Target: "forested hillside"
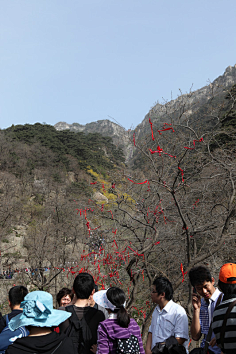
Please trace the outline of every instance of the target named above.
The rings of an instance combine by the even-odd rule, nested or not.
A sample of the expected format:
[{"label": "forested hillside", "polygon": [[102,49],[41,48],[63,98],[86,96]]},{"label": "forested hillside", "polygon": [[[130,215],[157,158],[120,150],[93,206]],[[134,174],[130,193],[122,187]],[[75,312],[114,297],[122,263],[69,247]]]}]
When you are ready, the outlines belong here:
[{"label": "forested hillside", "polygon": [[121,148],[116,148],[112,141],[111,137],[105,137],[98,133],[90,133],[86,135],[82,132],[58,131],[51,125],[37,123],[33,125],[22,125],[12,126],[4,131],[6,135],[14,141],[22,142],[31,146],[36,143],[40,143],[40,145],[50,150],[55,154],[57,162],[63,164],[67,170],[71,170],[68,156],[75,157],[78,161],[81,169],[85,170],[90,166],[96,170],[104,173],[109,169],[113,169],[115,165],[118,165],[124,161],[124,157]]},{"label": "forested hillside", "polygon": [[[58,131],[52,126],[41,124],[30,125],[26,124],[9,128],[0,132],[0,252],[0,274],[7,270],[22,269],[28,268],[37,269],[37,274],[30,274],[29,284],[34,284],[39,288],[50,286],[56,267],[70,265],[79,260],[83,249],[93,247],[93,240],[88,238],[88,229],[94,227],[91,212],[87,211],[85,219],[78,215],[78,210],[87,210],[89,197],[98,201],[102,198],[107,204],[110,197],[115,197],[104,188],[112,185],[111,175],[125,166],[122,151],[114,146],[110,137],[104,137],[97,133],[91,134],[78,133],[67,131]],[[52,273],[44,284],[43,270],[45,266],[50,267]],[[99,178],[102,193],[95,194],[94,185]],[[58,273],[62,271],[62,267]]]},{"label": "forested hillside", "polygon": [[23,282],[29,286],[56,292],[61,285],[70,285],[74,275],[83,270],[92,273],[100,288],[117,285],[125,289],[128,297],[127,308],[143,327],[143,340],[147,334],[152,305],[142,299],[148,299],[150,286],[157,275],[163,274],[170,278],[175,290],[175,298],[186,308],[191,318],[191,306],[189,302],[190,286],[185,276],[193,265],[204,262],[211,266],[213,274],[217,274],[222,263],[233,260],[236,249],[235,237],[236,207],[235,115],[236,107],[235,86],[229,86],[219,92],[212,87],[212,96],[202,100],[197,108],[191,94],[180,97],[174,108],[172,103],[165,107],[165,115],[160,119],[157,111],[153,110],[143,124],[135,130],[131,140],[135,151],[134,165],[125,166],[121,150],[113,145],[110,137],[66,131],[56,131],[53,127],[39,124],[12,127],[0,133],[0,187],[1,269],[30,267],[31,272],[17,274],[16,281]]}]

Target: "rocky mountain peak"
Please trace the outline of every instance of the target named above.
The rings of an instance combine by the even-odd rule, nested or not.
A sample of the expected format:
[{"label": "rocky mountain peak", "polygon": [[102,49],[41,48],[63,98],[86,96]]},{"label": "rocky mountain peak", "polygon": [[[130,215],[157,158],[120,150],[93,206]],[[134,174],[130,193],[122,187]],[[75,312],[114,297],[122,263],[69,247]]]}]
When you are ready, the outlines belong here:
[{"label": "rocky mountain peak", "polygon": [[75,132],[84,132],[85,134],[92,133],[99,133],[104,136],[108,136],[112,138],[113,142],[116,146],[121,148],[124,152],[125,157],[127,162],[133,155],[133,145],[130,140],[129,131],[127,131],[121,126],[107,119],[105,120],[100,120],[82,125],[78,123],[69,124],[65,122],[60,122],[55,124],[54,126],[56,130],[66,130],[68,129]]},{"label": "rocky mountain peak", "polygon": [[[212,98],[212,89],[214,86],[214,95],[223,95],[224,90],[236,83],[236,65],[232,66],[228,66],[225,70],[224,74],[215,79],[213,82],[195,91],[184,94],[175,99],[163,104],[158,103],[152,107],[148,114],[144,118],[142,122],[135,128],[135,133],[137,140],[140,136],[141,132],[145,134],[145,130],[149,128],[149,116],[155,123],[162,123],[166,118],[166,111],[171,114],[177,111],[179,107],[185,105],[186,110],[185,113],[190,115],[197,111],[201,105],[206,104],[208,100]],[[105,120],[101,120],[83,125],[77,123],[69,124],[65,122],[59,122],[53,126],[58,130],[70,129],[71,131],[89,133],[99,133],[105,136],[110,136],[117,147],[121,147],[123,149],[127,162],[133,157],[134,146],[130,135],[130,131],[126,131],[123,127],[107,119]]]}]

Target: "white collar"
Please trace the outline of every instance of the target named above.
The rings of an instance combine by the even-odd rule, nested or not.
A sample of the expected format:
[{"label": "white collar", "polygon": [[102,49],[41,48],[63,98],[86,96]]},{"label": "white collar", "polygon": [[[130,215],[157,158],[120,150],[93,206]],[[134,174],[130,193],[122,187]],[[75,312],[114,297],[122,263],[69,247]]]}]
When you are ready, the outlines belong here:
[{"label": "white collar", "polygon": [[169,302],[168,300],[168,302],[162,310],[160,308],[158,304],[157,307],[156,307],[159,312],[162,312],[164,309],[165,312],[169,312],[170,309],[173,302],[171,299]]},{"label": "white collar", "polygon": [[210,299],[210,302],[215,302],[216,298],[217,299],[221,292],[220,292],[218,288],[216,288]]},{"label": "white collar", "polygon": [[108,319],[117,319],[117,313],[111,313],[108,315]]}]

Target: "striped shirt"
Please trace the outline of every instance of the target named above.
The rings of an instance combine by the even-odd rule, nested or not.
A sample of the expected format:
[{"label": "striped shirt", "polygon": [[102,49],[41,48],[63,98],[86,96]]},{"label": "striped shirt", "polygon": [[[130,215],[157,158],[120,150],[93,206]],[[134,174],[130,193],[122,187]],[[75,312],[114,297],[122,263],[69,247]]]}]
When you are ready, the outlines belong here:
[{"label": "striped shirt", "polygon": [[[235,354],[236,352],[236,306],[234,306],[228,317],[226,324],[226,327],[224,339],[224,348],[223,352],[226,354]],[[224,301],[218,306],[214,313],[213,318],[213,328],[218,346],[221,347],[220,342],[220,333],[224,318],[225,315],[227,310],[230,303],[236,300],[236,297]]]},{"label": "striped shirt", "polygon": [[133,333],[138,339],[140,350],[140,354],[145,354],[143,347],[142,339],[141,338],[140,329],[138,325],[134,319],[130,319],[130,322],[128,328],[124,328],[119,326],[116,319],[108,319],[100,323],[98,329],[97,351],[96,354],[115,354],[117,347],[117,339],[129,338]]},{"label": "striped shirt", "polygon": [[[216,289],[209,300],[209,302],[206,302],[204,298],[201,299],[200,318],[201,333],[204,334],[204,337],[201,344],[201,348],[204,348],[205,344],[205,339],[208,333],[209,329],[212,319],[213,314],[218,298],[221,293],[217,288]],[[221,350],[216,346],[213,347],[209,346],[209,349],[215,353],[216,354],[220,354]],[[211,339],[215,337],[213,333]]]}]

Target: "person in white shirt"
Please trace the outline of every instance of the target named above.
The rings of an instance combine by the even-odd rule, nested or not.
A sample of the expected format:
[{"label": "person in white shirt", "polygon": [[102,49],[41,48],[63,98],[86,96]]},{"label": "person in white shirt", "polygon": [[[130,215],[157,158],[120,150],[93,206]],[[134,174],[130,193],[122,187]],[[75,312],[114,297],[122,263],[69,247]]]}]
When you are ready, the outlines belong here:
[{"label": "person in white shirt", "polygon": [[187,351],[188,341],[188,320],[187,315],[183,307],[177,304],[172,300],[173,296],[173,288],[171,283],[166,277],[160,276],[154,280],[151,293],[152,301],[157,304],[152,316],[152,321],[149,330],[147,342],[145,350],[146,354],[151,354],[153,349],[157,343],[163,343],[171,336],[175,337],[179,344],[184,346]]}]

